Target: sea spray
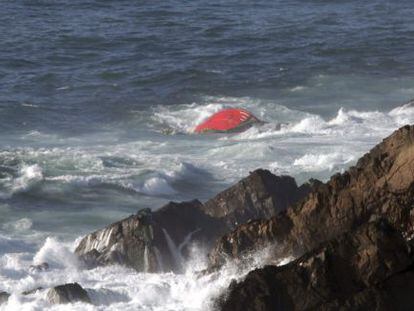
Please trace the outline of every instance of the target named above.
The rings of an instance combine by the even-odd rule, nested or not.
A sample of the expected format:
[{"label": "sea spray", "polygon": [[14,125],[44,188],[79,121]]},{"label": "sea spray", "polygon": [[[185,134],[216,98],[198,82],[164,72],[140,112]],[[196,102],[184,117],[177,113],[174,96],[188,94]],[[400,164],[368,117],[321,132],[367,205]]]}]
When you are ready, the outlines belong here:
[{"label": "sea spray", "polygon": [[43,174],[42,170],[40,166],[36,164],[32,165],[23,165],[20,169],[19,173],[19,177],[15,180],[12,188],[13,192],[23,191],[27,190],[37,182],[43,179]]},{"label": "sea spray", "polygon": [[[12,274],[8,276],[3,274],[2,279],[4,288],[12,293],[13,298],[3,308],[17,310],[30,307],[45,310],[57,310],[64,309],[64,306],[52,306],[45,301],[46,288],[64,283],[77,282],[89,292],[94,305],[86,305],[81,303],[70,306],[72,310],[102,310],[103,305],[106,310],[124,310],[149,309],[159,311],[168,309],[174,311],[200,311],[213,310],[214,301],[229,285],[232,280],[239,280],[251,270],[260,267],[268,262],[272,255],[268,248],[247,256],[240,262],[228,262],[219,270],[210,274],[199,274],[207,265],[204,251],[194,246],[189,249],[190,258],[183,265],[183,273],[139,273],[132,269],[116,265],[87,270],[83,270],[72,258],[71,254],[72,244],[62,243],[55,239],[48,239],[32,260],[26,257],[20,258],[18,265],[8,265],[9,272],[16,268],[15,273],[19,273],[20,278],[15,279]],[[45,272],[30,273],[23,268],[34,262],[49,261],[52,265],[51,269]],[[20,292],[40,287],[45,289],[23,297]],[[293,260],[288,257],[287,261]]]},{"label": "sea spray", "polygon": [[164,234],[170,253],[171,254],[178,269],[179,270],[181,270],[183,267],[184,259],[179,249],[168,233],[166,229],[162,228],[162,230]]},{"label": "sea spray", "polygon": [[162,256],[158,248],[154,246],[153,248],[154,250],[155,256],[157,263],[157,270],[162,273],[163,271],[164,273],[164,265],[163,261]]},{"label": "sea spray", "polygon": [[[61,258],[45,273],[27,274],[26,270],[45,237],[49,236],[65,247],[66,242],[122,219],[142,208],[158,208],[168,201],[207,200],[259,167],[278,173],[294,176],[299,184],[311,178],[326,180],[334,173],[344,170],[379,141],[403,124],[414,123],[412,104],[394,108],[414,97],[414,64],[412,60],[414,19],[414,7],[411,1],[260,1],[259,6],[256,1],[139,1],[92,1],[81,8],[72,1],[2,1],[2,25],[0,57],[1,88],[0,97],[0,200],[7,208],[0,207],[0,258],[7,253],[0,265],[0,286],[14,292],[7,310],[52,309],[42,298],[44,291],[23,297],[17,291],[40,285],[49,286],[57,282],[78,281],[95,296],[94,305],[53,306],[53,309],[166,310],[207,310],[199,302],[211,296],[217,281],[208,279],[216,277],[226,283],[224,274],[197,279],[187,275],[138,273],[118,266],[103,267],[85,271],[70,268]],[[239,134],[225,135],[194,135],[194,128],[213,113],[228,107],[245,108],[267,123]],[[187,163],[202,170],[202,174],[181,174],[180,163]],[[25,166],[39,166],[42,175],[27,171],[20,171]],[[184,269],[203,260],[182,265]],[[23,218],[31,219],[27,222],[12,223]]]},{"label": "sea spray", "polygon": [[201,230],[201,228],[199,228],[187,234],[184,239],[179,245],[178,247],[178,251],[181,253],[183,248],[188,245],[191,241],[191,239],[193,235]]},{"label": "sea spray", "polygon": [[48,237],[43,245],[40,249],[35,255],[33,259],[33,264],[37,265],[46,262],[53,268],[67,268],[76,270],[80,267],[80,263],[78,259],[74,253],[68,248],[68,246],[51,237]]},{"label": "sea spray", "polygon": [[150,253],[148,245],[145,245],[144,252],[144,267],[143,271],[146,273],[148,273],[150,270],[150,257],[149,259],[150,254],[148,253]]}]

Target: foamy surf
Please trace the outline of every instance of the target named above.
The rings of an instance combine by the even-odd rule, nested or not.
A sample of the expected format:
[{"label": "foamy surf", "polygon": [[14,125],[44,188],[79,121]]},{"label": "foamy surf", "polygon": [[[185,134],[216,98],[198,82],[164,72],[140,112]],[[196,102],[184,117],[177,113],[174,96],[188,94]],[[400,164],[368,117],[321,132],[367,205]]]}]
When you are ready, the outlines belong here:
[{"label": "foamy surf", "polygon": [[[7,304],[0,307],[4,310],[44,309],[49,310],[212,310],[214,298],[223,293],[233,279],[239,280],[250,270],[267,262],[264,253],[255,254],[247,265],[239,266],[229,263],[217,273],[201,276],[197,272],[205,267],[205,257],[200,255],[185,263],[180,256],[180,245],[169,244],[170,251],[175,254],[182,267],[183,274],[165,273],[138,273],[128,268],[114,266],[85,270],[72,252],[74,247],[74,232],[86,233],[120,219],[145,207],[157,208],[170,200],[207,199],[259,167],[266,168],[277,174],[288,174],[294,176],[300,184],[311,177],[324,180],[334,173],[343,171],[381,139],[403,124],[414,122],[414,109],[410,103],[388,111],[363,111],[341,108],[333,116],[328,117],[289,108],[274,102],[248,98],[206,97],[201,102],[188,105],[163,106],[141,113],[140,120],[150,118],[145,139],[117,140],[117,132],[108,137],[84,137],[89,143],[79,144],[75,139],[66,145],[38,146],[5,149],[0,152],[0,191],[5,204],[0,206],[4,219],[0,227],[0,279],[3,289],[12,294]],[[267,123],[260,126],[254,126],[245,132],[228,135],[196,135],[192,133],[195,126],[213,113],[225,108],[235,106],[247,109]],[[79,282],[87,291],[94,305],[79,304],[52,306],[46,300],[46,288],[69,282]],[[49,262],[49,271],[30,271],[29,266]],[[25,211],[24,218],[14,206],[9,206],[7,199],[19,203]],[[44,209],[37,198],[54,203],[54,209]],[[39,287],[45,288],[23,296],[22,291],[32,290]],[[166,129],[175,136],[160,134]],[[30,135],[30,139],[42,139],[35,135]]]},{"label": "foamy surf", "polygon": [[[144,196],[179,200],[197,198],[206,199],[258,167],[270,169],[274,172],[292,175],[302,182],[311,177],[326,179],[334,172],[343,170],[381,139],[402,125],[414,122],[414,109],[411,103],[397,107],[387,112],[349,110],[341,107],[333,117],[325,118],[319,115],[288,108],[275,102],[249,98],[217,97],[205,97],[200,102],[188,105],[160,106],[141,114],[140,119],[150,118],[148,137],[169,128],[173,132],[182,134],[154,136],[154,140],[138,139],[118,143],[116,137],[107,137],[108,144],[102,143],[103,137],[97,140],[95,134],[90,138],[93,143],[80,145],[73,141],[68,146],[19,148],[3,150],[0,154],[0,196],[5,199],[20,195],[36,193],[44,197],[75,196],[81,201],[99,200],[99,196],[91,196],[91,192],[104,192],[123,203],[126,195],[132,200]],[[230,107],[237,107],[247,109],[264,121],[265,125],[255,126],[241,133],[226,135],[196,135],[192,133],[195,126],[217,111]]]},{"label": "foamy surf", "polygon": [[[211,277],[197,278],[190,268],[199,265],[197,260],[183,264],[184,274],[138,274],[131,270],[116,266],[83,271],[71,254],[75,239],[146,208],[156,209],[168,202],[194,199],[207,200],[259,167],[295,177],[299,184],[311,178],[324,180],[354,164],[359,157],[402,124],[414,122],[414,111],[410,105],[395,107],[414,97],[413,60],[413,7],[410,1],[243,1],[162,1],[90,1],[81,4],[65,0],[61,1],[2,1],[1,34],[0,69],[0,289],[12,292],[8,305],[0,307],[13,310],[207,310],[212,297],[226,288],[230,279],[244,274],[245,270],[230,266]],[[194,128],[214,113],[229,107],[244,108],[266,123],[243,132],[229,135],[194,135]],[[76,280],[86,288],[95,305],[81,304],[53,306],[46,303],[44,289],[26,296],[20,293],[38,286],[46,287]],[[50,270],[45,272],[28,271],[28,265],[50,262]],[[180,262],[179,249],[184,240],[170,247]]]},{"label": "foamy surf", "polygon": [[[19,252],[0,256],[0,260],[2,264],[0,280],[5,290],[12,294],[7,303],[0,306],[0,310],[23,310],[27,309],[58,310],[129,310],[148,310],[197,311],[214,309],[214,300],[226,290],[232,280],[240,280],[252,269],[259,268],[269,260],[269,249],[264,249],[245,259],[244,264],[227,263],[221,270],[211,274],[203,275],[198,272],[206,267],[206,258],[199,249],[193,248],[191,259],[187,262],[183,262],[184,273],[180,274],[171,273],[138,273],[131,269],[119,266],[100,267],[90,270],[84,270],[71,251],[76,243],[63,243],[52,238],[48,238],[36,253]],[[46,296],[47,288],[69,282],[77,282],[86,289],[92,301],[92,305],[81,303],[77,303],[69,305],[52,305],[47,302]],[[47,262],[51,265],[49,271],[29,271],[29,265]],[[22,291],[29,291],[40,287],[44,288],[27,295],[22,295]],[[294,258],[280,258],[279,264],[286,264]]]}]

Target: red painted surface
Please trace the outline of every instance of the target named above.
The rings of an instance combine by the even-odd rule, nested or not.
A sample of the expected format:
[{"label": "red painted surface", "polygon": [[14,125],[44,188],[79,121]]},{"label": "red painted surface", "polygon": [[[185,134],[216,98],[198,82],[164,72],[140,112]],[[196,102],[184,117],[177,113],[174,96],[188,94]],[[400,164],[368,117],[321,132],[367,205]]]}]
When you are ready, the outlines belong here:
[{"label": "red painted surface", "polygon": [[214,114],[205,121],[196,127],[195,130],[196,133],[213,132],[221,132],[236,131],[239,129],[244,129],[244,125],[252,122],[259,121],[256,117],[247,110],[234,108],[228,108],[220,111]]}]

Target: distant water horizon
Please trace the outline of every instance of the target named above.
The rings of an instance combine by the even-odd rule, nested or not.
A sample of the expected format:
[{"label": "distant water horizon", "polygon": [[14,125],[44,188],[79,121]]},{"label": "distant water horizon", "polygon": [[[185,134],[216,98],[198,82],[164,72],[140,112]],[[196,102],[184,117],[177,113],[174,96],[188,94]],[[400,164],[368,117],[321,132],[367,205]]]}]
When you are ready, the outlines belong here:
[{"label": "distant water horizon", "polygon": [[[156,209],[171,200],[208,199],[259,167],[275,173],[293,175],[299,184],[311,178],[326,180],[334,173],[344,171],[372,147],[399,127],[414,122],[414,106],[408,102],[414,98],[414,4],[410,1],[305,1],[165,1],[161,3],[150,1],[37,1],[1,1],[0,30],[0,280],[5,290],[16,294],[9,306],[17,309],[30,306],[48,308],[40,294],[21,299],[18,293],[36,286],[47,286],[62,280],[77,280],[97,290],[95,299],[110,309],[170,310],[206,310],[206,306],[190,302],[171,289],[175,281],[196,294],[201,284],[182,276],[130,276],[130,271],[115,267],[100,272],[90,271],[81,278],[70,252],[79,237],[144,208]],[[245,108],[267,123],[240,133],[225,135],[195,135],[194,127],[213,113],[228,107]],[[53,270],[48,277],[28,273],[26,267],[39,259],[51,262]],[[118,287],[113,284],[120,273],[127,280]],[[205,301],[215,293],[206,291],[198,298]],[[106,299],[101,287],[110,288],[113,295]],[[141,291],[144,298],[133,300],[134,291]],[[165,292],[165,300],[155,298]]]}]

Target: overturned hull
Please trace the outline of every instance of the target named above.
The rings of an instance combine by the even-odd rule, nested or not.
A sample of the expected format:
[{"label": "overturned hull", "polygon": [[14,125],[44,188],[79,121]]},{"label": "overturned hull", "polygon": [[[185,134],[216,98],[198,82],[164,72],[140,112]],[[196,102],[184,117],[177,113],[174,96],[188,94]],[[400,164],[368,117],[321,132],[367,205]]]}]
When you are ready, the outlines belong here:
[{"label": "overturned hull", "polygon": [[194,131],[196,133],[224,133],[241,132],[247,129],[253,125],[263,123],[251,113],[247,110],[234,108],[228,108],[220,111],[214,114],[205,121],[197,126]]}]

